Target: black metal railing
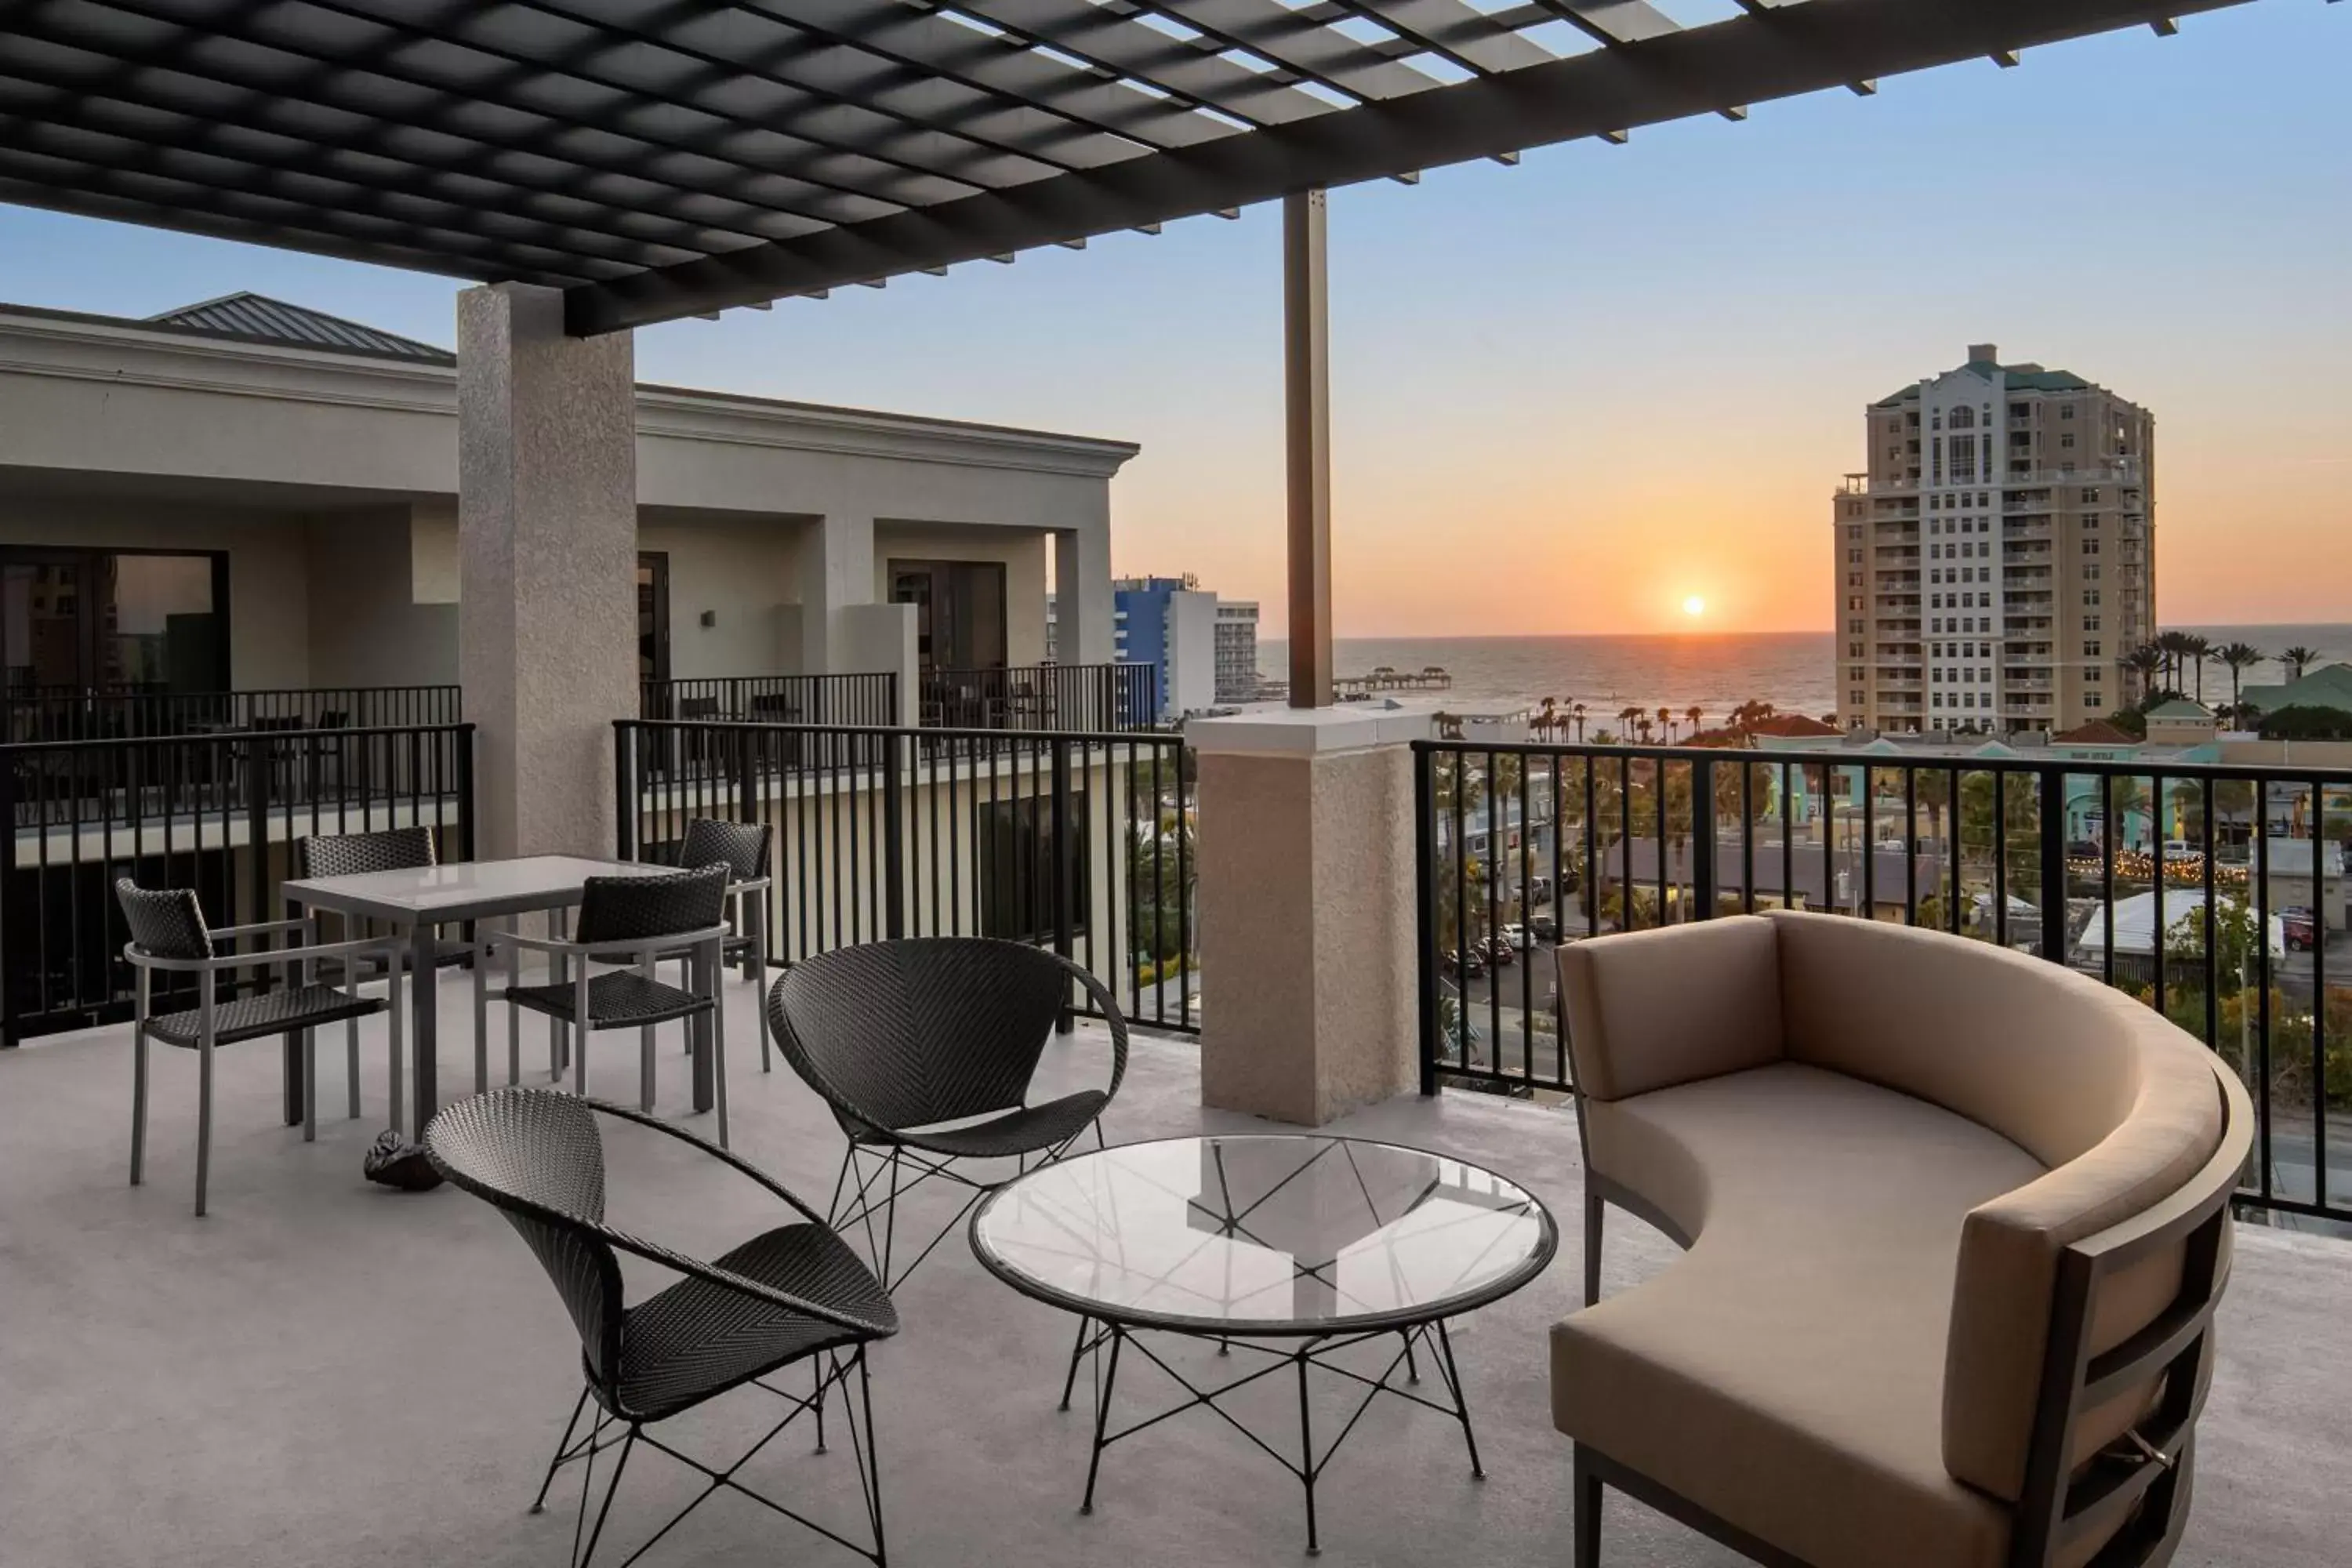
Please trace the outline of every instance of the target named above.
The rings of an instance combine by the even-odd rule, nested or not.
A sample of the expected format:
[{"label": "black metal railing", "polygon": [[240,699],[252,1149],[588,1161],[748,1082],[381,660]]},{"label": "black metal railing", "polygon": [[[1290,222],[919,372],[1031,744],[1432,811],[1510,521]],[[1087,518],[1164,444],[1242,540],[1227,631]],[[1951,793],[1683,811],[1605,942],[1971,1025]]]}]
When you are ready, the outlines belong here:
[{"label": "black metal railing", "polygon": [[2213,1047],[2242,1074],[2260,1110],[2259,1166],[2247,1176],[2246,1200],[2281,1212],[2352,1220],[2352,1182],[2328,1169],[2352,1148],[2352,944],[2346,928],[2346,844],[2352,839],[2352,771],[2172,763],[1435,742],[1415,743],[1420,925],[1420,1036],[1424,1090],[1446,1081],[1503,1092],[1566,1091],[1573,1085],[1547,949],[1560,942],[1772,907],[1806,908],[1941,929],[2063,963],[2138,997]]},{"label": "black metal railing", "polygon": [[[1048,945],[1097,975],[1132,1021],[1165,1030],[1196,1031],[1199,1013],[1192,768],[1176,735],[623,721],[617,726],[615,795],[623,857],[657,859],[697,816],[768,824],[774,832],[773,882],[766,912],[772,956],[785,963],[843,945],[912,935],[976,934]],[[690,754],[700,760],[693,770],[664,770],[662,759]]]},{"label": "black metal railing", "polygon": [[0,734],[6,743],[171,737],[243,730],[359,729],[456,723],[463,717],[460,689],[454,685],[289,688],[189,692],[143,685],[85,686],[12,686],[0,699]]},{"label": "black metal railing", "polygon": [[1151,666],[1123,664],[1046,665],[981,669],[935,669],[923,672],[919,689],[919,722],[926,728],[1089,733],[1143,731],[1154,729],[1160,719],[1156,671]]},{"label": "black metal railing", "polygon": [[640,718],[665,721],[783,722],[830,725],[889,726],[898,723],[898,676],[891,671],[832,675],[779,675],[688,678],[640,683]]},{"label": "black metal railing", "polygon": [[[11,1044],[24,1037],[129,1018],[133,975],[120,956],[127,937],[111,885],[127,875],[145,886],[194,888],[209,922],[219,925],[277,918],[279,887],[291,872],[293,841],[303,837],[424,825],[436,829],[443,859],[466,859],[472,854],[473,726],[446,723],[242,731],[0,745],[0,1038]],[[194,1001],[193,981],[176,977],[158,999]],[[255,969],[242,982],[268,984],[268,972]]]}]

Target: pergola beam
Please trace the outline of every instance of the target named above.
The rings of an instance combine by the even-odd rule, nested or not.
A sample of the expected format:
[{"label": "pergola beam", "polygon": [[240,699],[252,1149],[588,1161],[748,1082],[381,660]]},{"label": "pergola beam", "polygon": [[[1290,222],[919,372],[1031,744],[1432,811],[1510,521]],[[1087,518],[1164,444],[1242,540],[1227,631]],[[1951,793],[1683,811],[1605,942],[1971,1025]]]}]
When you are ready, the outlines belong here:
[{"label": "pergola beam", "polygon": [[704,310],[793,295],[1290,195],[1737,108],[2233,5],[2231,0],[1805,0],[1800,5],[1765,7],[1722,22],[1321,114],[1074,174],[1059,175],[569,290],[568,329],[582,335],[645,325]]}]

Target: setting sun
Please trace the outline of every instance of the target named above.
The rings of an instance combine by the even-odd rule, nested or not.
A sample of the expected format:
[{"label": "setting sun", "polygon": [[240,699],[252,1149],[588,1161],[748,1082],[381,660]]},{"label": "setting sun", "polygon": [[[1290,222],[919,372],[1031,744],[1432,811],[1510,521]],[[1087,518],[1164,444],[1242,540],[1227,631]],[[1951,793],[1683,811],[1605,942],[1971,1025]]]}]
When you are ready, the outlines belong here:
[{"label": "setting sun", "polygon": [[1703,616],[1706,610],[1706,603],[1703,597],[1694,595],[1686,597],[1681,605],[1685,616],[1696,618]]}]

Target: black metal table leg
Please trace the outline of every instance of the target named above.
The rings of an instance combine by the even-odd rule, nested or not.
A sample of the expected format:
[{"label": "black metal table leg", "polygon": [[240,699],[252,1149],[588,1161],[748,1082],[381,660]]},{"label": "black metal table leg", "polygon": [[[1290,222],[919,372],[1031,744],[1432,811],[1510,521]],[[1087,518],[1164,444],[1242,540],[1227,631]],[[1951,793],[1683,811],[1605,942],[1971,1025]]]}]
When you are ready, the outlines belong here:
[{"label": "black metal table leg", "polygon": [[1091,1514],[1101,1455],[1106,1445],[1106,1429],[1125,1331],[1116,1324],[1109,1326],[1111,1346],[1107,1371],[1096,1402],[1096,1426],[1086,1491],[1081,1510],[1082,1514]]},{"label": "black metal table leg", "polygon": [[1466,1395],[1462,1385],[1444,1320],[1438,1320],[1434,1325],[1442,1358],[1442,1371],[1463,1429],[1475,1479],[1485,1479],[1475,1443],[1475,1433],[1466,1404]]},{"label": "black metal table leg", "polygon": [[1307,1554],[1319,1554],[1315,1494],[1315,1485],[1318,1467],[1314,1448],[1308,1383],[1308,1373],[1313,1348],[1311,1343],[1295,1353],[1301,1426],[1301,1476],[1305,1489],[1307,1534]]},{"label": "black metal table leg", "polygon": [[437,957],[434,925],[420,917],[411,928],[409,980],[412,987],[412,1033],[413,1066],[411,1089],[413,1137],[421,1144],[426,1127],[437,1108]]}]

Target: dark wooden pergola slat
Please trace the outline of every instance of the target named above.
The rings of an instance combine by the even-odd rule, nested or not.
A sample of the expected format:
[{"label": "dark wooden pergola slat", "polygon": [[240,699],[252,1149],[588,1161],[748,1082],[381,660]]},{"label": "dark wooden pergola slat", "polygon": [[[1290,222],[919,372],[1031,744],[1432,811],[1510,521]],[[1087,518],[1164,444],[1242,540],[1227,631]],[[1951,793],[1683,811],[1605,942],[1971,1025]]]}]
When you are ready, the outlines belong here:
[{"label": "dark wooden pergola slat", "polygon": [[[898,276],[1353,184],[1707,113],[1741,117],[1751,104],[2114,29],[2240,4],[2243,0],[1740,0],[1741,15],[1688,28],[1674,21],[1675,0],[0,0],[0,200],[481,279],[563,288],[570,330],[587,335]],[[1551,48],[1565,26],[1584,47]]]}]

